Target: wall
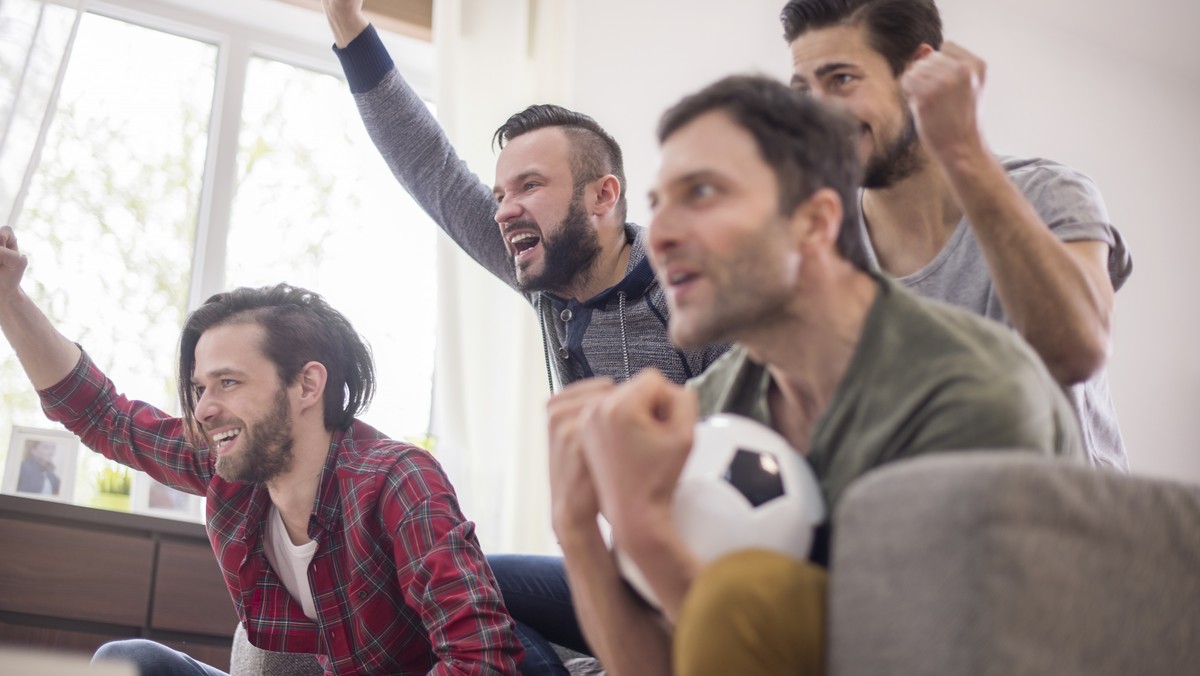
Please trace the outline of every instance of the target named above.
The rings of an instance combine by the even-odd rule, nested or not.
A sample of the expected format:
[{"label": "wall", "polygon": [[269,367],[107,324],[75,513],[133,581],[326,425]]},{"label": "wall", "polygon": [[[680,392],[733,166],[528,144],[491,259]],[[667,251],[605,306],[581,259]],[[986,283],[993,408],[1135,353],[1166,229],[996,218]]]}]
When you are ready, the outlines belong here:
[{"label": "wall", "polygon": [[[941,1],[947,36],[984,57],[989,65],[984,114],[986,132],[993,148],[1001,152],[1043,155],[1073,165],[1094,177],[1104,192],[1113,221],[1122,230],[1134,254],[1135,274],[1119,295],[1110,378],[1134,472],[1200,482],[1200,444],[1193,440],[1200,406],[1200,352],[1186,347],[1200,330],[1200,313],[1190,292],[1200,286],[1200,267],[1184,259],[1200,248],[1200,232],[1180,198],[1196,188],[1200,177],[1195,161],[1200,149],[1194,112],[1200,105],[1200,50],[1182,48],[1192,39],[1182,33],[1200,22],[1196,5],[1167,0],[1131,5],[1113,0],[1040,2],[1024,0],[988,4],[963,0]],[[657,116],[679,97],[723,75],[735,72],[758,72],[785,77],[791,65],[776,18],[784,0],[660,0],[651,3],[628,0],[610,0],[604,3],[574,3],[570,26],[567,103],[593,115],[626,147],[631,220],[646,222],[646,195],[657,164],[653,132]]]}]

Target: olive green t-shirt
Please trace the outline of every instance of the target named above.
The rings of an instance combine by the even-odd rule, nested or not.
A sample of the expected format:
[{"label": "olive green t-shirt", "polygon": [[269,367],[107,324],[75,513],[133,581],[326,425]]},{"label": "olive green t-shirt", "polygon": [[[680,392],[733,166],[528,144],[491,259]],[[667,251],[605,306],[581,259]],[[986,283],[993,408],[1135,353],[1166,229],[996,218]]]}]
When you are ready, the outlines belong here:
[{"label": "olive green t-shirt", "polygon": [[[882,276],[874,275],[879,291],[866,319],[852,359],[834,397],[815,425],[808,459],[820,483],[831,515],[849,484],[870,469],[886,463],[931,452],[1008,449],[1084,459],[1078,422],[1062,391],[1033,351],[1015,333],[1001,324],[936,301],[921,298]],[[721,412],[741,414],[773,427],[767,399],[771,378],[765,367],[752,361],[742,346],[736,346],[705,373],[687,384],[698,392],[702,417]]]}]

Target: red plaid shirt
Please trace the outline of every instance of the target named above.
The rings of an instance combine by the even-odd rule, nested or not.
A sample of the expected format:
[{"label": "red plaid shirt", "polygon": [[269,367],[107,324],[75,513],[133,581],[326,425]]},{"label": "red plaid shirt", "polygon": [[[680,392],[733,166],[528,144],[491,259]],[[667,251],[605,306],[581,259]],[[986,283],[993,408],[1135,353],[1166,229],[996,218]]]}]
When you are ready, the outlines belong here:
[{"label": "red plaid shirt", "polygon": [[214,473],[215,457],[205,448],[194,448],[185,441],[182,422],[149,405],[122,397],[85,354],[67,379],[40,393],[45,413],[78,434],[87,446],[114,460],[143,471],[164,484],[207,497],[207,531],[237,611],[252,644],[271,651],[316,653],[328,674],[480,674],[515,673],[522,651],[495,581],[475,538],[473,525],[460,512],[453,489],[436,461],[421,449],[389,439],[359,420],[348,431],[335,430],[307,532],[319,544],[308,573],[317,611],[317,622],[308,619],[264,558],[264,540],[270,499],[265,485],[225,481]]}]

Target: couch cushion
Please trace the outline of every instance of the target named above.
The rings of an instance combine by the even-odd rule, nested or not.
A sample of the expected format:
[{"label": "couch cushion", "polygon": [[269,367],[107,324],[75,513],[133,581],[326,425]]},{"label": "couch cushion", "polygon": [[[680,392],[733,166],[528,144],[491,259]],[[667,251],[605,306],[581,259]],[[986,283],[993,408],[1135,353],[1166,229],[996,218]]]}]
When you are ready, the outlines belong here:
[{"label": "couch cushion", "polygon": [[315,655],[304,653],[282,653],[263,650],[254,646],[248,641],[244,627],[239,623],[236,628],[233,640],[230,672],[231,676],[321,676],[324,672]]},{"label": "couch cushion", "polygon": [[924,457],[887,466],[863,477],[848,493],[836,515],[830,593],[830,676],[862,676],[888,673],[929,675],[996,674],[1110,675],[1196,673],[1200,666],[1200,487],[1115,474],[1041,457],[998,452],[973,452]]}]

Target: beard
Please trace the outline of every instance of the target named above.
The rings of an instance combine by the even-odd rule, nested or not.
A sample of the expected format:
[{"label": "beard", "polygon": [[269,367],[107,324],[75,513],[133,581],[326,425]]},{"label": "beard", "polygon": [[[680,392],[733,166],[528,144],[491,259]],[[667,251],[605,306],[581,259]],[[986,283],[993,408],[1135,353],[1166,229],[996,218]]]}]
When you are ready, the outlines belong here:
[{"label": "beard", "polygon": [[252,425],[243,425],[242,439],[237,440],[243,447],[238,453],[218,457],[215,468],[218,476],[228,481],[255,483],[264,483],[275,478],[290,468],[293,458],[294,440],[290,432],[292,424],[285,388],[279,387],[273,410]]},{"label": "beard", "polygon": [[590,275],[601,251],[598,235],[588,222],[581,195],[576,194],[569,205],[568,212],[553,235],[543,233],[541,244],[543,251],[543,265],[540,273],[526,275],[521,267],[517,268],[517,289],[523,292],[547,291],[561,292]]},{"label": "beard", "polygon": [[905,115],[904,126],[898,137],[879,153],[872,154],[865,163],[862,187],[868,189],[884,189],[889,188],[919,171],[924,163],[920,150],[920,144],[914,118],[906,103],[901,101]]},{"label": "beard", "polygon": [[773,217],[752,240],[740,243],[731,251],[700,259],[703,268],[712,272],[708,282],[714,289],[704,306],[681,308],[671,305],[668,328],[671,342],[682,349],[693,350],[720,343],[740,340],[746,333],[764,331],[786,314],[786,309],[795,297],[794,283],[788,281],[793,275],[774,253],[781,247],[781,240],[777,233],[787,227],[783,217]]}]

